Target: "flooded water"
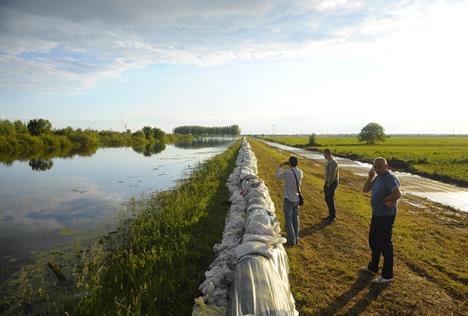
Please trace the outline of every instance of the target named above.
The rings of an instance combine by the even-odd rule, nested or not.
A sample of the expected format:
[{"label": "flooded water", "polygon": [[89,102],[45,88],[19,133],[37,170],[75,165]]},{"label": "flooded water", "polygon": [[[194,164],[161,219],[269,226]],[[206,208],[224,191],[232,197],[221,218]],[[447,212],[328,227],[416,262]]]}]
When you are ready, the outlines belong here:
[{"label": "flooded water", "polygon": [[55,249],[76,242],[76,238],[81,238],[92,234],[96,235],[114,229],[123,204],[130,197],[173,188],[177,181],[188,176],[191,170],[201,162],[223,152],[230,142],[226,141],[221,144],[183,148],[168,145],[163,152],[147,157],[129,148],[101,148],[91,157],[76,156],[72,159],[54,158],[42,168],[37,168],[38,163],[16,161],[10,166],[0,165],[0,280],[27,261],[38,251]]},{"label": "flooded water", "polygon": [[[403,194],[410,194],[429,199],[429,200],[449,206],[464,212],[468,212],[468,189],[458,187],[454,185],[447,184],[423,177],[404,172],[394,172],[400,180]],[[370,164],[339,157],[335,157],[342,169],[348,170],[359,176],[366,177],[372,165]],[[321,153],[267,141],[263,141],[266,143],[281,150],[288,151],[300,156],[316,160],[325,160]]]}]

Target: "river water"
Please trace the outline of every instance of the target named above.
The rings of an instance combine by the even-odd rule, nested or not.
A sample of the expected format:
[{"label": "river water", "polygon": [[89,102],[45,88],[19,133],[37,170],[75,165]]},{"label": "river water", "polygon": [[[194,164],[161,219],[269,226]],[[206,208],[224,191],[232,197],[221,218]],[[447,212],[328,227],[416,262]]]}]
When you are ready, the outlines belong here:
[{"label": "river water", "polygon": [[173,145],[167,145],[165,150],[149,157],[142,155],[129,148],[101,148],[92,157],[54,158],[42,168],[37,168],[37,163],[16,161],[10,166],[0,165],[0,281],[18,269],[40,251],[51,251],[74,243],[78,240],[96,236],[114,229],[124,208],[123,204],[131,197],[137,197],[157,191],[173,188],[179,180],[187,177],[198,164],[224,151],[231,141],[225,141],[214,145],[208,142],[208,148],[202,145],[179,148]]},{"label": "river water", "polygon": [[[404,172],[399,172],[394,172],[400,180],[403,194],[410,194],[429,199],[429,200],[449,206],[464,212],[468,212],[468,189],[462,188],[423,177]],[[370,164],[339,157],[335,157],[341,169],[349,170],[355,174],[366,178],[372,165]],[[316,160],[325,160],[322,153],[316,152],[276,143],[268,141],[263,141],[269,145],[285,151],[291,152],[299,156]]]}]

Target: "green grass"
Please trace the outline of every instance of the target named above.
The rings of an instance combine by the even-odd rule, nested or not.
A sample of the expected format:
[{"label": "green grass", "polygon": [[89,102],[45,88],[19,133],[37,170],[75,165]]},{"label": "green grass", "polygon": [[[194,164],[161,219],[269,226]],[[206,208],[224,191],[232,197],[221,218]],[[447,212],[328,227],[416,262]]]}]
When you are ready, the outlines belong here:
[{"label": "green grass", "polygon": [[310,146],[307,144],[309,140],[307,136],[278,136],[264,138],[289,145],[302,147],[315,150],[322,150],[329,147],[336,155],[367,162],[371,162],[376,157],[381,156],[386,158],[392,168],[411,172],[435,179],[458,184],[462,186],[468,186],[468,137],[391,137],[386,139],[386,141],[372,145],[358,142],[357,137],[332,137],[316,136],[316,141],[320,146]]},{"label": "green grass", "polygon": [[64,236],[75,235],[75,234],[79,234],[79,231],[70,229],[61,229],[60,231],[60,235]]},{"label": "green grass", "polygon": [[[197,288],[204,279],[204,274],[213,258],[212,246],[221,236],[228,207],[229,193],[225,184],[229,175],[235,167],[235,162],[240,142],[238,141],[222,154],[199,166],[188,180],[183,182],[173,191],[162,192],[149,199],[132,203],[131,208],[135,218],[126,222],[119,228],[119,232],[112,242],[95,244],[82,258],[80,271],[77,275],[77,283],[83,296],[75,311],[78,315],[190,315],[193,304],[193,299],[200,295]],[[105,251],[110,247],[112,251]]]},{"label": "green grass", "polygon": [[[368,263],[370,255],[367,239],[371,215],[369,195],[361,192],[363,179],[344,170],[341,175],[341,181],[336,193],[337,221],[332,225],[327,225],[320,219],[328,214],[323,195],[323,163],[308,159],[300,159],[299,166],[304,172],[302,191],[306,201],[300,212],[300,244],[296,247],[287,249],[290,267],[290,284],[300,315],[462,315],[467,313],[468,285],[468,271],[466,263],[468,218],[466,214],[460,213],[416,197],[405,197],[400,204],[393,235],[395,254],[395,281],[390,287],[374,287],[370,285],[371,278],[357,274],[358,268]],[[275,167],[282,161],[286,160],[288,155],[257,141],[251,141],[252,148],[258,160],[258,173],[268,187],[280,221],[284,226],[284,219],[281,208],[283,195],[283,184],[274,177]],[[422,205],[417,208],[407,202]]]}]

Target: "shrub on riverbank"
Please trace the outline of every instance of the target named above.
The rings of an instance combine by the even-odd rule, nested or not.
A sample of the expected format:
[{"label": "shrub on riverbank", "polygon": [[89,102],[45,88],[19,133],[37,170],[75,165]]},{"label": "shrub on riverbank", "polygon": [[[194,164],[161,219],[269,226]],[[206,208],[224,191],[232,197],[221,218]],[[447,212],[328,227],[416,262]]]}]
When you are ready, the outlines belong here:
[{"label": "shrub on riverbank", "polygon": [[[229,193],[225,185],[228,177],[234,168],[239,145],[238,141],[225,152],[198,167],[188,180],[182,182],[172,191],[161,192],[150,198],[130,203],[130,209],[134,216],[119,227],[117,234],[110,243],[102,244],[98,243],[82,256],[80,271],[77,275],[77,284],[82,292],[82,297],[75,311],[81,315],[116,315],[120,314],[179,315],[189,315],[195,298],[199,294],[197,288],[204,277],[204,272],[213,258],[212,247],[221,235],[228,206]],[[115,248],[111,251],[104,251],[108,247]]]}]

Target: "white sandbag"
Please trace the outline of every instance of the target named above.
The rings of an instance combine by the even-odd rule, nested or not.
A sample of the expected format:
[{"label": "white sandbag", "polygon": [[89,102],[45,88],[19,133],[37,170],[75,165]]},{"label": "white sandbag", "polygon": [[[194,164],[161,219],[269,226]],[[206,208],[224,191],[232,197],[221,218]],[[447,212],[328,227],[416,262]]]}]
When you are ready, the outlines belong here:
[{"label": "white sandbag", "polygon": [[271,249],[268,245],[263,242],[259,241],[246,241],[236,247],[234,251],[236,256],[236,259],[239,260],[243,257],[247,255],[260,255],[265,257],[269,259],[273,259],[273,254],[271,253]]},{"label": "white sandbag", "polygon": [[236,167],[229,177],[226,184],[230,192],[230,199],[231,205],[225,221],[225,227],[221,241],[212,247],[216,257],[205,274],[206,278],[199,288],[205,296],[197,298],[192,314],[196,316],[203,315],[211,316],[226,315],[240,316],[249,315],[289,315],[293,316],[298,315],[292,295],[289,289],[288,273],[289,267],[286,253],[282,244],[286,242],[285,238],[280,235],[280,226],[275,214],[275,209],[267,188],[264,183],[257,175],[257,160],[245,138],[244,138],[236,160]]}]

